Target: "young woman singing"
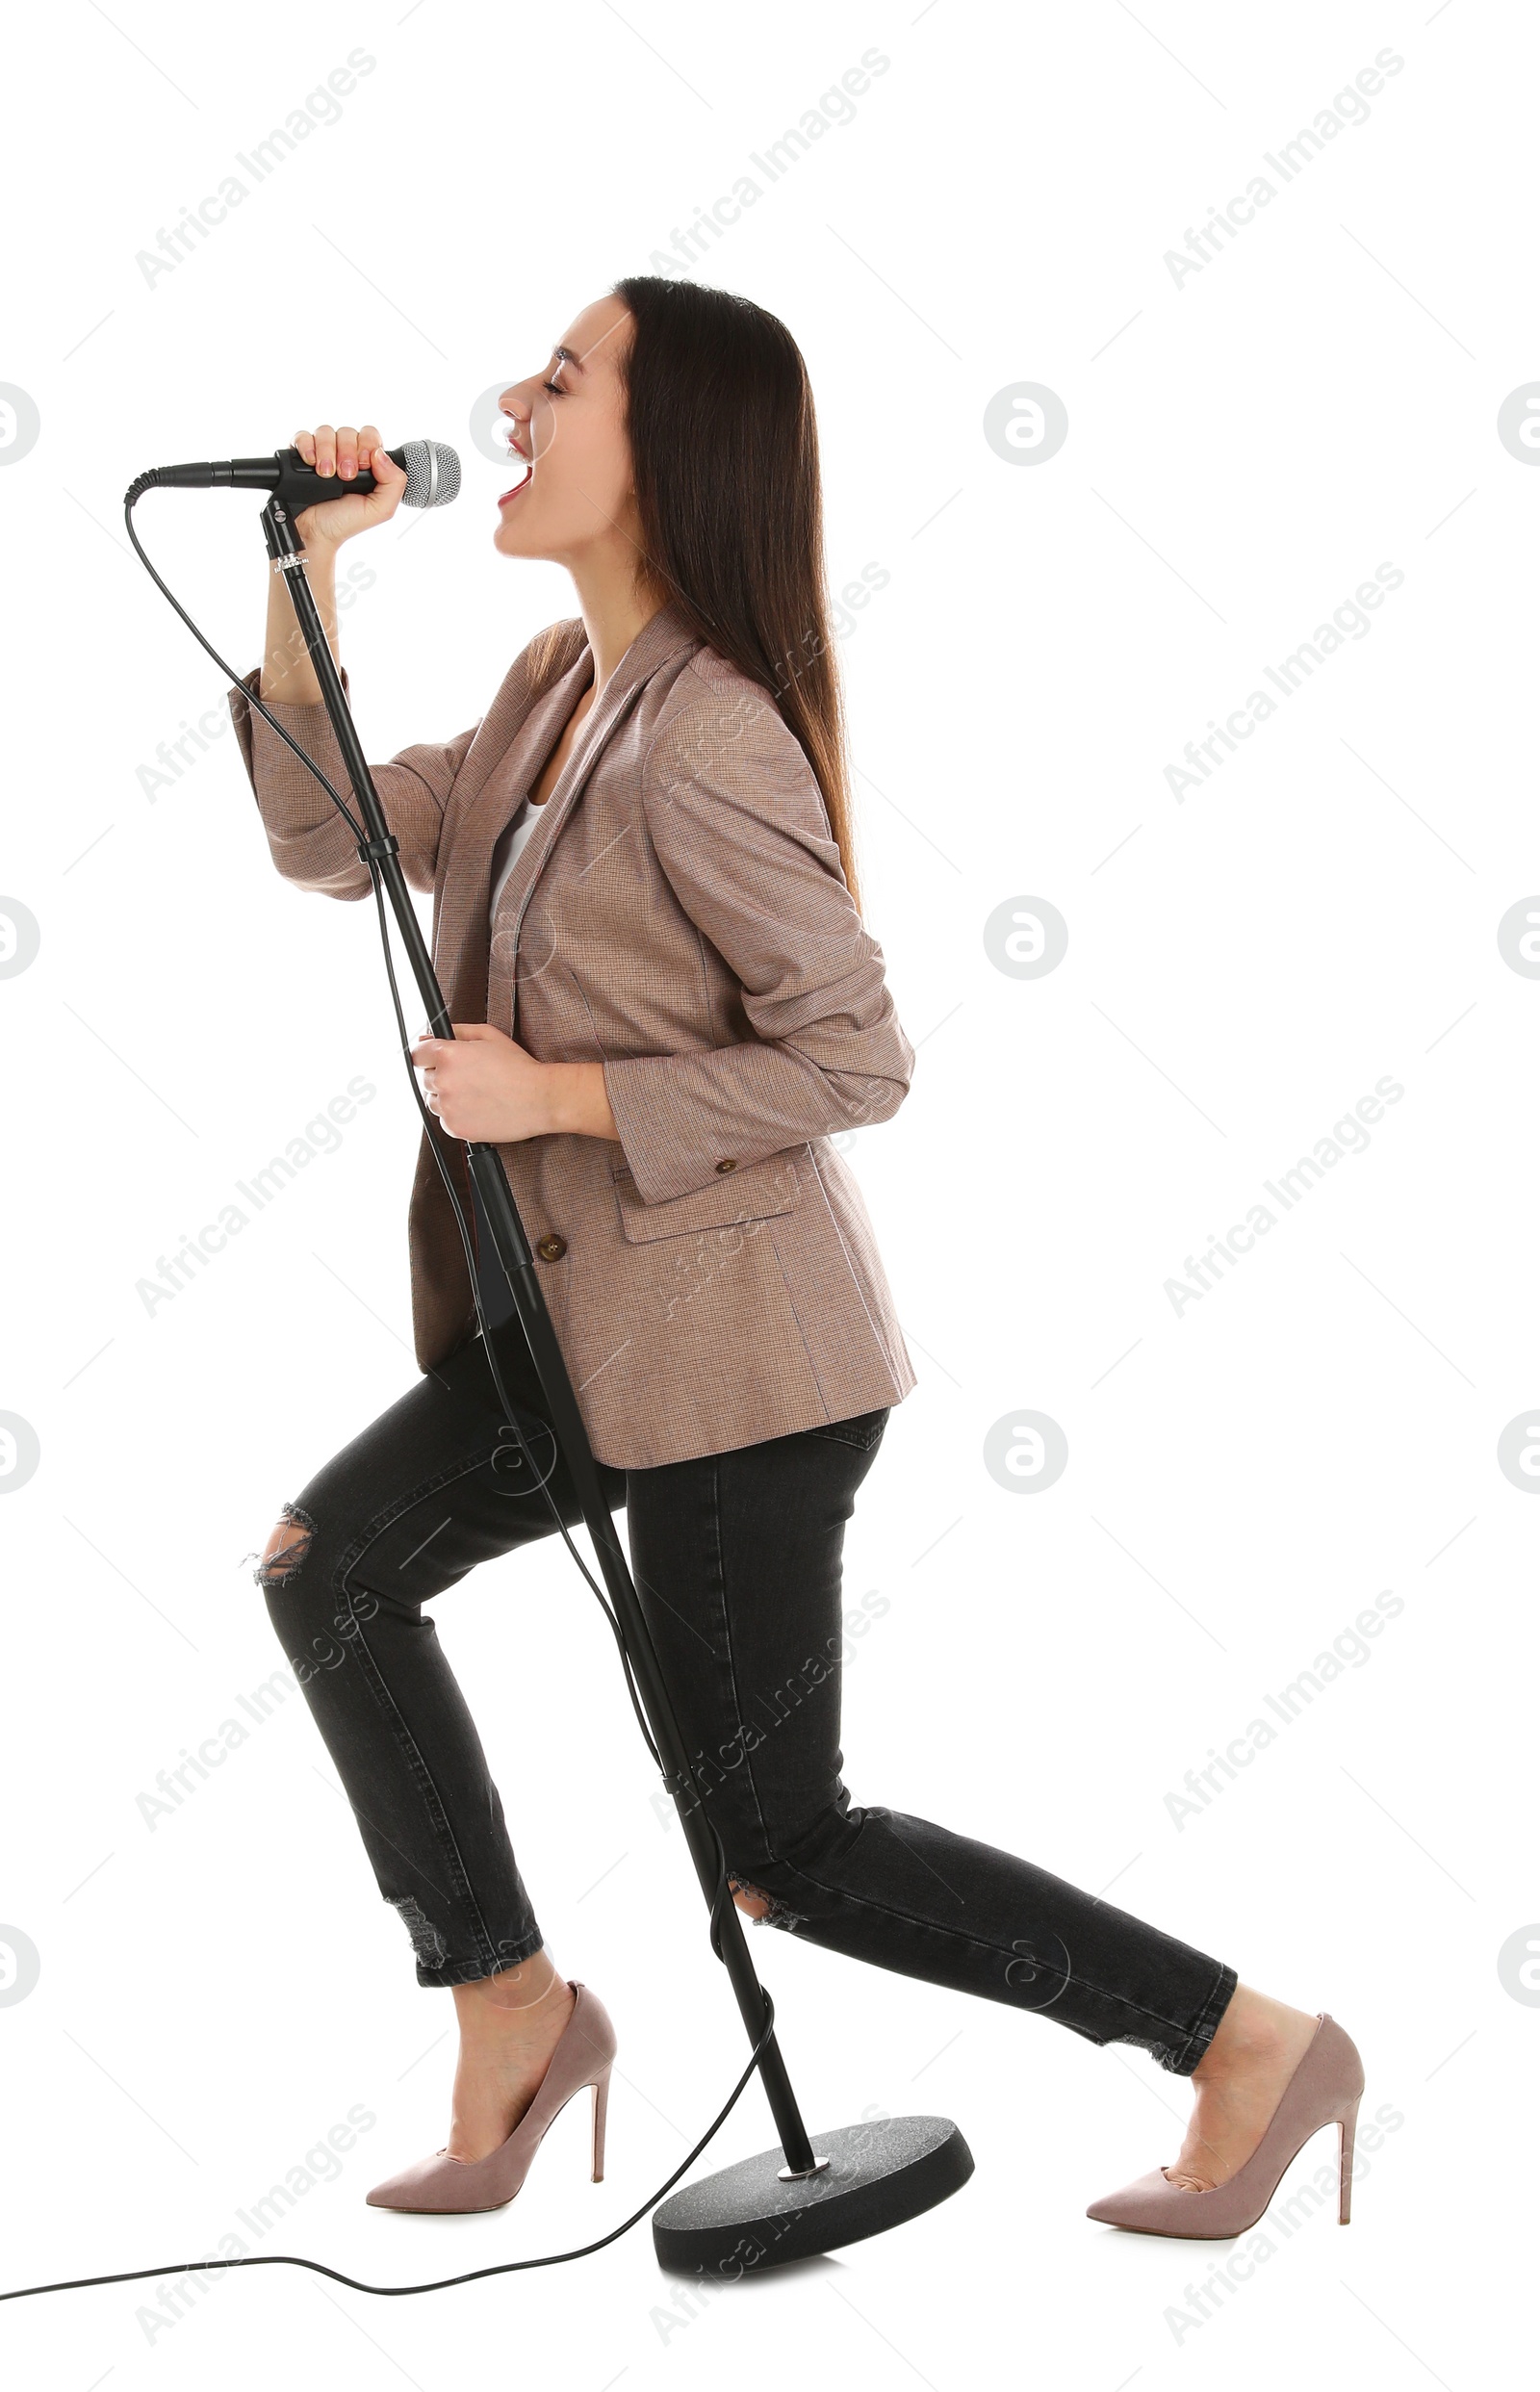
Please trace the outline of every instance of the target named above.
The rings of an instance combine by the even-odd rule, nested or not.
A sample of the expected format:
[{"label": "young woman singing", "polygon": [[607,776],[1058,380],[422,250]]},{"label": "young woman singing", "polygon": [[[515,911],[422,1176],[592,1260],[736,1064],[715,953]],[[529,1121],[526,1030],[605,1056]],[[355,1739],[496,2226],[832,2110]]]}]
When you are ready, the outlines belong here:
[{"label": "young woman singing", "polygon": [[[864,1205],[833,1137],[896,1112],[915,1064],[858,902],[838,683],[825,592],[815,418],[802,355],[775,317],[725,293],[644,276],[580,311],[544,367],[501,395],[519,478],[499,502],[497,552],[565,566],[579,608],[524,648],[475,728],[398,754],[374,775],[409,884],[434,898],[434,959],[456,1036],[411,1049],[468,1207],[463,1142],[495,1142],[514,1191],[612,1510],[624,1507],[635,1582],[744,1909],[809,1943],[1040,2015],[1096,2044],[1137,2044],[1197,2096],[1178,2158],[1089,2212],[1151,2232],[1225,2236],[1251,2223],[1307,2134],[1336,2121],[1348,2154],[1362,2069],[1340,2026],[1239,1985],[1235,1969],[1016,1857],[920,1817],[853,1801],[840,1779],[841,1539],[892,1408],[916,1383]],[[409,1928],[421,1985],[452,1989],[460,2038],[448,2144],[368,2194],[381,2207],[469,2212],[511,2199],[562,2102],[592,2085],[597,2177],[614,2032],[598,1995],[556,1970],[520,1874],[475,1727],[424,1608],[481,1562],[552,1531],[552,1514],[497,1404],[454,1220],[424,1137],[409,1219],[418,1380],[285,1503],[257,1572],[271,1619],[350,1800],[379,1888]],[[351,831],[245,696],[254,690],[334,782],[345,770],[275,574],[264,664],[231,702],[275,865],[299,887],[355,901],[372,892]],[[309,573],[335,651],[336,551],[393,516],[404,483],[374,428],[321,425],[295,442],[320,474],[377,482],[300,516]],[[568,1524],[580,1516],[505,1294],[484,1275],[489,1323],[528,1449]]]}]

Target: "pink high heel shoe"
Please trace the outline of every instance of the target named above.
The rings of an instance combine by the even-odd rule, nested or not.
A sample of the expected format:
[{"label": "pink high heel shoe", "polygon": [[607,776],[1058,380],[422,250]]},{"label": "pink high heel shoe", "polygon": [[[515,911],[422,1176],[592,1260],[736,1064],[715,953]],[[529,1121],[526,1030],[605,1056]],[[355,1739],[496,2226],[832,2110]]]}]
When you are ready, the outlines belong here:
[{"label": "pink high heel shoe", "polygon": [[528,2109],[501,2146],[474,2164],[450,2156],[445,2148],[384,2180],[366,2195],[368,2204],[416,2213],[472,2213],[500,2208],[518,2195],[545,2133],[566,2103],[586,2086],[592,2087],[592,2182],[603,2182],[608,2086],[618,2042],[609,2016],[595,1993],[574,1979],[575,2007]]},{"label": "pink high heel shoe", "polygon": [[1322,2013],[1315,2035],[1285,2088],[1259,2146],[1234,2175],[1216,2188],[1199,2192],[1172,2183],[1162,2167],[1088,2206],[1089,2218],[1141,2232],[1194,2239],[1228,2239],[1249,2230],[1265,2213],[1287,2168],[1315,2131],[1335,2122],[1339,2130],[1339,2224],[1349,2223],[1355,2124],[1365,2079],[1360,2054],[1349,2037],[1327,2014]]}]

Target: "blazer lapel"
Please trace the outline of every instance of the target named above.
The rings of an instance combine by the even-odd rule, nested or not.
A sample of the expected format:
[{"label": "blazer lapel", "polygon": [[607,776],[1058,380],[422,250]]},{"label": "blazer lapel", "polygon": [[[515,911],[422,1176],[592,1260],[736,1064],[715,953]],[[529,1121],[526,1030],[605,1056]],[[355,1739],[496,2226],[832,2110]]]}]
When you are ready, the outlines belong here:
[{"label": "blazer lapel", "polygon": [[[500,1027],[512,1018],[514,971],[520,927],[534,886],[564,823],[574,810],[602,753],[654,671],[698,636],[678,607],[670,602],[650,619],[606,682],[578,733],[565,766],[544,806],[501,893],[491,941],[488,1005]],[[565,709],[553,701],[539,757],[548,754],[560,721],[592,678],[592,655],[585,638],[579,655],[556,687],[567,692]],[[480,903],[484,909],[490,893],[490,853],[509,816],[505,810],[478,856]],[[538,755],[532,744],[526,788]]]},{"label": "blazer lapel", "polygon": [[578,622],[572,650],[552,681],[526,707],[508,744],[478,764],[475,757],[463,770],[451,802],[458,815],[451,836],[446,840],[442,878],[434,910],[434,961],[451,1020],[484,1020],[488,995],[486,923],[493,850],[500,836],[538,770],[587,677],[589,650]]}]

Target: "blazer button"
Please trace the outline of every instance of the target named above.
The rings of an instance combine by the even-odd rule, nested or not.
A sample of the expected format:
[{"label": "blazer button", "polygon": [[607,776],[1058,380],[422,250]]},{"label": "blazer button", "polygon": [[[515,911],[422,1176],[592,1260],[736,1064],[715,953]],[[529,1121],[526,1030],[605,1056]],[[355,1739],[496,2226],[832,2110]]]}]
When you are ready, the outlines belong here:
[{"label": "blazer button", "polygon": [[548,1261],[559,1260],[567,1251],[567,1241],[558,1233],[548,1233],[539,1239],[535,1250],[541,1258]]},{"label": "blazer button", "polygon": [[736,1158],[726,1158],[718,1161],[713,1168],[718,1174],[724,1174],[732,1171],[737,1168]]}]

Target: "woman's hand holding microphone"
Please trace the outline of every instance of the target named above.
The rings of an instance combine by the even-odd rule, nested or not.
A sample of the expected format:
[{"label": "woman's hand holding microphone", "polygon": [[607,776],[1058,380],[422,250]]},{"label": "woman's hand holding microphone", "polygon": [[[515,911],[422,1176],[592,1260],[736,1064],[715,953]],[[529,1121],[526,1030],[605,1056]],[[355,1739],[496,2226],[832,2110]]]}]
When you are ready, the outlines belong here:
[{"label": "woman's hand holding microphone", "polygon": [[[314,429],[295,432],[293,444],[306,464],[325,478],[335,475],[343,488],[362,471],[373,476],[376,487],[369,493],[354,492],[300,510],[294,522],[306,552],[306,571],[334,657],[340,660],[335,590],[336,552],[344,542],[391,519],[400,502],[408,476],[389,456],[376,425],[332,427],[324,423]],[[260,694],[269,703],[319,707],[321,693],[282,583],[284,576],[274,568],[270,574],[266,642]]]},{"label": "woman's hand holding microphone", "polygon": [[371,493],[354,493],[301,510],[295,523],[308,553],[340,546],[344,541],[389,520],[395,514],[407,481],[406,474],[391,459],[375,425],[333,427],[326,424],[295,433],[293,445],[308,466],[322,477],[335,476],[345,485],[362,472],[372,474],[377,486]]}]

